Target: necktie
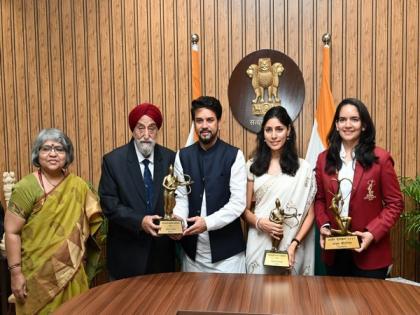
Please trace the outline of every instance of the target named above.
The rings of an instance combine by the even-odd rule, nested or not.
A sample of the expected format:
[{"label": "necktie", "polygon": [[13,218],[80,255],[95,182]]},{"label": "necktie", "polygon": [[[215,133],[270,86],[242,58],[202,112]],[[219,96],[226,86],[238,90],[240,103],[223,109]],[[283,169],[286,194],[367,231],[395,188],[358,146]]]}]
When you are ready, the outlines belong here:
[{"label": "necktie", "polygon": [[144,164],[144,173],[143,175],[146,192],[147,198],[147,209],[146,209],[149,214],[153,214],[152,213],[153,189],[153,182],[151,173],[148,166],[150,162],[150,160],[146,159],[144,159],[142,163]]}]

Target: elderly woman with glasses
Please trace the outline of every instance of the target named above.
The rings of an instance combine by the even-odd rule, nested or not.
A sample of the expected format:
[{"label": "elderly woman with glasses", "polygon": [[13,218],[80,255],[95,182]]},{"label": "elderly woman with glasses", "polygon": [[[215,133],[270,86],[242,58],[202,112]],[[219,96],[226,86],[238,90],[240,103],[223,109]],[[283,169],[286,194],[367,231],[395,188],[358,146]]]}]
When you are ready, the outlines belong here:
[{"label": "elderly woman with glasses", "polygon": [[88,289],[88,284],[95,272],[100,255],[100,245],[104,239],[102,231],[103,216],[97,196],[84,180],[68,171],[68,167],[74,158],[73,147],[70,139],[59,129],[44,129],[38,135],[32,148],[32,161],[37,170],[21,179],[14,187],[5,218],[6,251],[11,277],[12,292],[16,300],[16,314],[51,313],[60,305],[74,296]]}]

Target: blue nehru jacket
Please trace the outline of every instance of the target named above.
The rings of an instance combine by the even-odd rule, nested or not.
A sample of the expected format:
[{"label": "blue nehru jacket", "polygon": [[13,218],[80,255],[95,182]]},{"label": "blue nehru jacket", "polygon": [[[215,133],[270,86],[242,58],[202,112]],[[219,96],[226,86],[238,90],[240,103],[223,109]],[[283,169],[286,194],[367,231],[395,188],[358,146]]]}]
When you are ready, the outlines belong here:
[{"label": "blue nehru jacket", "polygon": [[[200,216],[203,194],[205,189],[207,215],[210,215],[222,208],[229,200],[231,194],[229,186],[232,166],[236,159],[238,149],[218,139],[215,144],[207,151],[202,149],[198,142],[190,146],[180,150],[180,159],[184,173],[190,175],[194,182],[191,187],[191,192],[188,196],[189,206],[189,217]],[[239,217],[231,223],[220,229],[209,232],[210,245],[213,263],[229,258],[245,250],[245,245]],[[191,259],[195,260],[198,235],[193,235],[182,238],[181,242],[186,253]]]}]

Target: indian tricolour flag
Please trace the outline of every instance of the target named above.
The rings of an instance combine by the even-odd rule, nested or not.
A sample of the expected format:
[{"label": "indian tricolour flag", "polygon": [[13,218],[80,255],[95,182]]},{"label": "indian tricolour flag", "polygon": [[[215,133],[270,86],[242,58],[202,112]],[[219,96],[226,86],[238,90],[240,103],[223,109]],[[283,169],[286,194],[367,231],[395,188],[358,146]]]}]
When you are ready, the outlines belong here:
[{"label": "indian tricolour flag", "polygon": [[315,167],[318,155],[327,148],[327,136],[333,120],[335,109],[333,97],[331,92],[329,79],[330,75],[330,65],[329,46],[325,45],[323,49],[323,59],[322,78],[319,97],[318,100],[314,123],[312,130],[311,137],[309,142],[306,156],[306,160],[310,163],[313,168]]},{"label": "indian tricolour flag", "polygon": [[[315,168],[318,155],[327,148],[327,136],[333,120],[335,109],[333,98],[330,87],[330,63],[329,46],[325,45],[323,49],[323,57],[322,78],[320,90],[311,137],[309,143],[306,156],[306,159],[314,169]],[[314,238],[315,246],[315,269],[314,271],[316,275],[321,275],[325,274],[325,268],[320,258],[321,250],[319,244],[319,232],[317,228],[315,228],[316,233],[308,233]]]},{"label": "indian tricolour flag", "polygon": [[[201,96],[201,75],[200,66],[199,53],[198,38],[197,34],[196,41],[192,41],[192,65],[191,69],[192,73],[192,98],[193,100]],[[188,146],[194,143],[197,139],[197,135],[196,135],[193,122],[192,123],[189,135],[185,146]]]}]

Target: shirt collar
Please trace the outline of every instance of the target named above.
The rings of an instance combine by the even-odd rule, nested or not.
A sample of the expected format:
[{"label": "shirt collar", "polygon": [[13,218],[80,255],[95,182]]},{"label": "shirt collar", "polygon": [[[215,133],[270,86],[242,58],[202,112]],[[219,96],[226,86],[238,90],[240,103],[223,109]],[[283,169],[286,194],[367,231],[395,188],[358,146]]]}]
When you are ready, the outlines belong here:
[{"label": "shirt collar", "polygon": [[[345,162],[346,153],[344,147],[344,146],[341,142],[341,146],[339,155],[342,161]],[[355,151],[353,148],[352,153],[352,159],[354,162],[355,158]]]}]

